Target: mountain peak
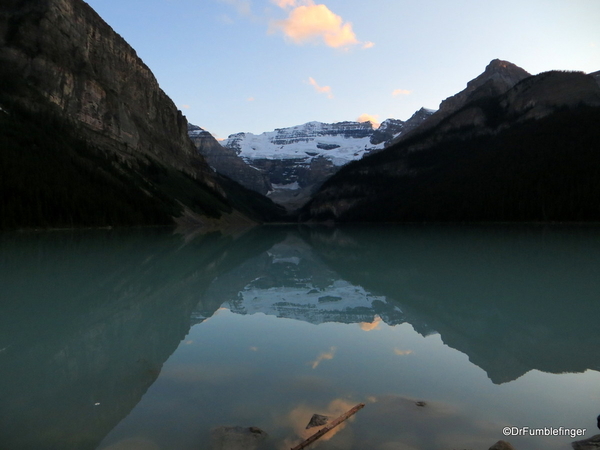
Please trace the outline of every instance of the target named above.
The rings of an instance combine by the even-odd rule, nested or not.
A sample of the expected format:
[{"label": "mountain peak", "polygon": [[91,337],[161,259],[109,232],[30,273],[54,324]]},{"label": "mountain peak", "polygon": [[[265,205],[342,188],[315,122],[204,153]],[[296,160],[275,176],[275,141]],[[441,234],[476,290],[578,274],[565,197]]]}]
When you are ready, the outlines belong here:
[{"label": "mountain peak", "polygon": [[497,82],[497,88],[499,89],[508,90],[521,80],[532,75],[520,67],[510,62],[498,59],[493,59],[486,67],[484,72],[467,84],[467,89],[475,89],[492,80]]},{"label": "mountain peak", "polygon": [[[531,76],[528,72],[516,65],[510,62],[498,59],[493,59],[486,67],[483,73],[467,83],[467,87],[462,91],[442,101],[438,111],[433,114],[423,122],[423,126],[416,128],[421,131],[432,128],[437,125],[445,118],[457,111],[468,103],[476,99],[487,97],[491,97],[502,94],[506,92],[522,80]],[[407,137],[410,133],[404,133],[397,141]]]}]

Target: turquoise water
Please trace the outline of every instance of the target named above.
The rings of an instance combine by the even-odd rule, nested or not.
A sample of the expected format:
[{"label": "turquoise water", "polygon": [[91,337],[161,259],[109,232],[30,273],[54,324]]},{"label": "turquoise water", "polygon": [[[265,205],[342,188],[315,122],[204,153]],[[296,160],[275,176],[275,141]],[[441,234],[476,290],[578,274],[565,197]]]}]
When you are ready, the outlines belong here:
[{"label": "turquoise water", "polygon": [[428,227],[424,226],[328,229],[287,227],[259,228],[235,233],[185,237],[163,230],[92,231],[7,234],[0,237],[0,448],[64,449],[211,449],[211,430],[221,426],[258,426],[270,435],[260,449],[288,449],[315,431],[304,429],[313,413],[335,417],[360,402],[367,404],[357,415],[313,446],[322,449],[486,449],[503,438],[519,449],[566,449],[574,439],[568,436],[502,436],[503,427],[558,428],[586,429],[584,438],[596,434],[596,417],[600,412],[600,331],[597,322],[600,287],[600,229],[589,227]]}]

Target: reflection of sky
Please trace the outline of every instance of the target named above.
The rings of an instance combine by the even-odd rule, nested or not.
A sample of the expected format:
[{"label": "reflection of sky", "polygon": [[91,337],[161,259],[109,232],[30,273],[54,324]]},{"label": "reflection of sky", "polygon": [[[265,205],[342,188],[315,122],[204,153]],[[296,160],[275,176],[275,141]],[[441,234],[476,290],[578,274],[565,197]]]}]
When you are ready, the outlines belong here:
[{"label": "reflection of sky", "polygon": [[[422,448],[447,448],[449,440],[458,448],[487,448],[500,439],[502,426],[592,426],[598,401],[600,373],[553,375],[532,371],[513,382],[498,385],[492,384],[484,371],[469,362],[465,355],[443,344],[440,335],[424,337],[415,332],[410,325],[389,326],[380,322],[377,333],[366,333],[356,324],[327,323],[318,325],[261,314],[243,316],[223,310],[209,321],[193,327],[183,343],[165,364],[159,378],[134,410],[103,442],[107,445],[139,435],[158,443],[179,443],[181,448],[187,448],[188,434],[201,438],[196,430],[207,430],[220,425],[258,426],[269,433],[274,449],[299,441],[312,414],[337,415],[331,405],[338,401],[346,407],[363,401],[367,405],[346,428],[331,438],[359,448],[371,442],[370,448],[393,448],[402,444]],[[541,449],[568,448],[569,438],[509,438],[517,448]],[[427,402],[425,407],[416,406],[417,401]]]}]

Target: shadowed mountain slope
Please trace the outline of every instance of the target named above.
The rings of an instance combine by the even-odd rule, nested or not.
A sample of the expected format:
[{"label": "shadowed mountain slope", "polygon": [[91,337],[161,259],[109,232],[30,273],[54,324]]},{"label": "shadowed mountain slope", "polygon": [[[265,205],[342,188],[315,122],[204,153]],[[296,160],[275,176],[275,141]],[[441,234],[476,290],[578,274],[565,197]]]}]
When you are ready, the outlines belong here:
[{"label": "shadowed mountain slope", "polygon": [[600,154],[599,149],[600,89],[593,77],[581,73],[549,72],[523,79],[502,95],[487,95],[488,83],[470,93],[470,100],[431,126],[426,126],[439,112],[434,115],[407,138],[379,153],[347,165],[325,184],[303,211],[303,220],[375,221],[600,221],[600,211],[597,207],[600,196]]},{"label": "shadowed mountain slope", "polygon": [[0,119],[2,200],[0,204],[1,227],[25,227],[165,224],[188,210],[214,221],[231,220],[249,222],[262,220],[262,207],[256,208],[249,217],[232,206],[232,198],[238,195],[235,189],[223,189],[213,172],[187,136],[187,121],[159,86],[153,74],[129,45],[82,0],[7,0],[0,5]]}]

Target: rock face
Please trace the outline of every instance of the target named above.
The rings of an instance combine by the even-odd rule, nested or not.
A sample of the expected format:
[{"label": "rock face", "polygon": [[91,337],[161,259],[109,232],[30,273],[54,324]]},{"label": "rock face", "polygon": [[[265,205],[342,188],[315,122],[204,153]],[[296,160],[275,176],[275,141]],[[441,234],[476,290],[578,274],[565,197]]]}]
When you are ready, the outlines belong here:
[{"label": "rock face", "polygon": [[300,215],[305,219],[356,221],[466,221],[497,220],[503,221],[597,220],[600,216],[592,206],[600,195],[600,188],[592,169],[599,164],[597,153],[598,129],[594,124],[600,112],[600,88],[593,77],[582,73],[554,71],[533,76],[511,64],[495,60],[462,92],[444,101],[438,111],[409,133],[404,133],[385,149],[341,170],[323,185]]},{"label": "rock face", "polygon": [[[495,59],[485,68],[484,72],[474,79],[467,83],[467,87],[462,91],[442,101],[437,112],[427,119],[422,121],[422,125],[418,127],[416,133],[429,130],[440,124],[442,121],[458,111],[469,103],[485,98],[491,97],[505,93],[519,82],[527,77],[532,76],[527,71],[509,62]],[[396,143],[412,135],[411,133],[407,132],[394,139],[390,144]],[[466,121],[477,122],[478,117],[464,117]]]},{"label": "rock face", "polygon": [[422,108],[416,112],[405,122],[395,119],[388,119],[381,123],[380,127],[374,132],[371,138],[371,143],[376,145],[382,143],[386,146],[395,138],[399,138],[400,136],[408,133],[419,126],[436,111],[424,108]]},{"label": "rock face", "polygon": [[[124,157],[145,155],[202,179],[209,185],[216,187],[207,164],[197,154],[187,135],[187,121],[159,86],[153,74],[129,45],[84,2],[79,0],[10,0],[3,3],[0,13],[0,61],[22,76],[26,82],[53,104],[61,113],[82,125],[82,130],[91,141],[112,151],[116,150]],[[22,98],[32,109],[37,107],[33,98]]]},{"label": "rock face", "polygon": [[213,152],[221,154],[220,158],[226,158],[230,167],[218,169],[216,158],[206,155],[209,162],[216,170],[226,174],[246,187],[263,193],[264,184],[256,182],[256,172],[249,176],[247,171],[243,171],[238,160],[233,157],[232,151],[250,167],[257,171],[265,177],[269,186],[268,195],[272,200],[291,209],[295,209],[303,205],[323,182],[337,172],[341,166],[384,148],[390,140],[402,133],[415,128],[434,112],[422,108],[405,122],[397,119],[386,119],[376,131],[370,122],[343,122],[331,124],[312,122],[292,127],[282,128],[256,135],[249,133],[239,133],[231,135],[223,144],[226,150]]},{"label": "rock face", "polygon": [[223,146],[207,131],[195,125],[188,124],[188,134],[200,154],[204,156],[209,165],[218,172],[236,181],[246,187],[261,194],[266,195],[272,188],[267,176],[258,169],[246,164],[242,158],[233,150]]},{"label": "rock face", "polygon": [[[276,207],[250,195],[234,183],[222,182],[198,152],[188,136],[187,120],[160,88],[153,74],[131,47],[82,0],[6,0],[0,6],[0,105],[8,114],[0,119],[0,138],[5,149],[0,170],[13,171],[2,177],[1,190],[11,195],[0,202],[5,208],[0,216],[9,217],[11,221],[1,220],[0,227],[141,225],[172,222],[172,217],[185,216],[198,222],[201,217],[210,218],[211,226],[227,217],[238,222],[261,221],[262,212],[253,209],[255,204],[271,209]],[[27,129],[27,121],[31,122],[32,136],[16,136],[10,131],[16,127]],[[49,142],[53,144],[54,152],[38,150]],[[60,199],[55,193],[79,190],[75,195],[64,194]],[[21,155],[30,149],[28,160],[23,162]],[[42,170],[42,177],[37,179],[31,174]],[[65,172],[53,176],[52,170]],[[112,205],[121,202],[118,211]],[[69,180],[82,177],[69,185]],[[239,205],[243,205],[244,213],[240,213]],[[30,205],[27,211],[20,205]]]}]

